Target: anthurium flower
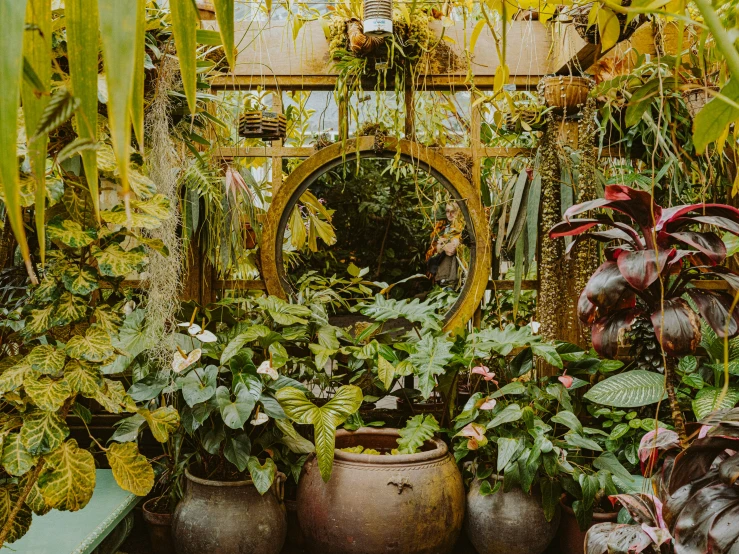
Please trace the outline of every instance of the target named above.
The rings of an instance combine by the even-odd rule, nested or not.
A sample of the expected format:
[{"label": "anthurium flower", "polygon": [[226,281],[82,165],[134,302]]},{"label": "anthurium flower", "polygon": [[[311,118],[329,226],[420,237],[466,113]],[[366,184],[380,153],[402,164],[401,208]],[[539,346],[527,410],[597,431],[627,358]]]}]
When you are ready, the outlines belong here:
[{"label": "anthurium flower", "polygon": [[261,425],[265,423],[269,420],[269,418],[266,413],[262,412],[260,412],[250,422],[251,425],[256,426]]},{"label": "anthurium flower", "polygon": [[493,410],[497,403],[498,402],[494,399],[487,399],[480,405],[479,409],[482,410]]},{"label": "anthurium flower", "polygon": [[196,349],[187,354],[178,349],[175,353],[172,365],[173,370],[177,373],[179,373],[199,360],[202,354],[201,349]]},{"label": "anthurium flower", "polygon": [[495,374],[494,372],[490,372],[489,368],[485,366],[476,366],[470,371],[474,374],[478,374],[482,376],[485,381],[491,381],[497,385],[498,383],[495,379],[494,381]]},{"label": "anthurium flower", "polygon": [[131,300],[130,300],[123,305],[123,311],[125,315],[130,315],[135,310],[136,306],[136,305],[135,301]]},{"label": "anthurium flower", "polygon": [[573,377],[566,375],[566,369],[562,376],[561,374],[558,378],[558,379],[563,386],[569,390],[572,386],[574,381]]},{"label": "anthurium flower", "polygon": [[217,342],[217,337],[211,331],[204,330],[194,336],[194,337],[204,343],[210,343]]},{"label": "anthurium flower", "polygon": [[278,372],[272,366],[270,360],[266,360],[260,364],[260,365],[257,369],[257,374],[265,374],[272,378],[272,379],[276,380],[279,376]]},{"label": "anthurium flower", "polygon": [[188,322],[183,322],[178,324],[179,327],[187,328],[187,332],[192,336],[196,335],[202,331],[202,329],[199,325],[192,323],[194,324],[192,324]]},{"label": "anthurium flower", "polygon": [[488,441],[485,435],[485,427],[476,423],[470,423],[463,428],[457,435],[469,438],[467,446],[469,450],[476,450],[481,447],[486,445]]}]

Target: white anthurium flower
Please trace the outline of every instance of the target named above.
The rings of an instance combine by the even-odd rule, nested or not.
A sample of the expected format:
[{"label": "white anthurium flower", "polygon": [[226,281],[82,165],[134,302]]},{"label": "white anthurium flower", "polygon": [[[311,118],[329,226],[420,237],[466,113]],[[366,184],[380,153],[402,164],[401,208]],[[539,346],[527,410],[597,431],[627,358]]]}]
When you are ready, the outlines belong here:
[{"label": "white anthurium flower", "polygon": [[250,421],[250,425],[256,426],[261,425],[269,421],[269,418],[266,413],[262,412],[259,412],[256,417]]},{"label": "white anthurium flower", "polygon": [[217,336],[208,330],[204,330],[194,336],[199,340],[204,343],[212,343],[217,342]]},{"label": "white anthurium flower", "polygon": [[279,375],[277,371],[272,366],[269,360],[264,360],[257,369],[257,374],[265,374],[275,380],[278,379]]},{"label": "white anthurium flower", "polygon": [[136,305],[135,301],[131,300],[130,300],[123,305],[123,313],[126,315],[130,315],[135,310],[136,306]]},{"label": "white anthurium flower", "polygon": [[176,373],[180,373],[185,369],[199,360],[202,354],[201,349],[195,349],[185,356],[183,356],[183,353],[179,351],[175,352],[174,358],[172,364],[172,368]]},{"label": "white anthurium flower", "polygon": [[183,328],[187,328],[187,332],[192,336],[194,336],[201,333],[202,329],[199,325],[192,323],[187,322],[183,322],[178,324],[178,326]]},{"label": "white anthurium flower", "polygon": [[541,325],[539,322],[535,321],[531,321],[529,324],[532,330],[533,334],[538,334]]}]

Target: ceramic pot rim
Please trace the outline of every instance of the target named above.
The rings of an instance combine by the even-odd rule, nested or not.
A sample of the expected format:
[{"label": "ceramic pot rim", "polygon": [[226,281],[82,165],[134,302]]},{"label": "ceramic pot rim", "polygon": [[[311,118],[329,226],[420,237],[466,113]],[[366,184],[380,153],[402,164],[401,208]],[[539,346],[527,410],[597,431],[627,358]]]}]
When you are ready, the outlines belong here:
[{"label": "ceramic pot rim", "polygon": [[[252,485],[255,483],[250,479],[238,481],[224,481],[210,480],[197,477],[191,474],[188,467],[185,471],[185,475],[188,480],[200,485],[214,487],[238,487]],[[280,479],[285,480],[286,476],[281,472],[277,471],[275,475],[275,483]]]},{"label": "ceramic pot rim", "polygon": [[[405,464],[416,464],[440,459],[445,457],[448,452],[447,445],[440,439],[432,437],[426,444],[430,443],[435,447],[431,450],[412,454],[390,455],[375,455],[351,453],[335,449],[335,460],[382,466]],[[400,437],[398,429],[392,428],[379,428],[363,427],[353,431],[348,431],[344,429],[338,430],[336,434],[336,438],[356,435]]]}]

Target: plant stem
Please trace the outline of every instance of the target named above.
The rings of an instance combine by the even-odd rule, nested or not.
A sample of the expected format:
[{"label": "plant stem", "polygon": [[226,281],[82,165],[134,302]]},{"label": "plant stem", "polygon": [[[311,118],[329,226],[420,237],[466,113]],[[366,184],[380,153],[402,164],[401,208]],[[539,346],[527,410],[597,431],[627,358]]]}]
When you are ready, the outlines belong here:
[{"label": "plant stem", "polygon": [[41,458],[39,461],[12,509],[0,532],[0,549],[2,548],[13,526],[14,522],[24,503],[38,479],[45,463],[45,459]]},{"label": "plant stem", "polygon": [[739,79],[739,54],[730,36],[724,27],[718,15],[714,9],[711,0],[695,0],[695,3],[700,11],[708,28],[713,35],[719,49],[725,58],[731,74],[733,78]]},{"label": "plant stem", "polygon": [[685,448],[688,446],[688,442],[684,418],[677,401],[674,385],[675,376],[676,376],[675,370],[677,365],[677,360],[673,357],[666,357],[665,364],[665,370],[666,388],[670,405],[672,419],[682,447]]}]

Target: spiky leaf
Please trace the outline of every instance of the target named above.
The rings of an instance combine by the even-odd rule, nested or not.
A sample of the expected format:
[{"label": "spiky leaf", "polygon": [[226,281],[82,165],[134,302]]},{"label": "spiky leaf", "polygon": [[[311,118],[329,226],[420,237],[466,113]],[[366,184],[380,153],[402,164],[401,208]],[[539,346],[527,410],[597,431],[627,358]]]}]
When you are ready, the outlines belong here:
[{"label": "spiky leaf", "polygon": [[427,441],[433,437],[435,433],[440,431],[440,427],[433,415],[427,415],[419,414],[410,419],[404,428],[399,430],[400,437],[398,440],[398,449],[401,454],[409,454],[416,453],[421,446]]},{"label": "spiky leaf", "polygon": [[45,454],[54,450],[59,447],[69,434],[69,429],[64,421],[57,413],[42,411],[35,411],[25,415],[23,426],[20,433],[22,443],[31,455],[38,455]]},{"label": "spiky leaf", "polygon": [[91,453],[78,447],[76,440],[72,439],[63,444],[46,458],[47,466],[52,471],[46,471],[39,480],[40,491],[47,505],[58,510],[76,511],[85,507],[91,498],[94,490],[96,479],[95,461]]},{"label": "spiky leaf", "polygon": [[154,471],[146,458],[139,453],[136,443],[128,442],[126,443],[112,443],[106,452],[106,456],[113,472],[114,476],[120,487],[139,496],[146,496],[154,485]]},{"label": "spiky leaf", "polygon": [[66,88],[60,87],[54,92],[45,108],[32,138],[36,138],[43,134],[48,134],[69,120],[80,105],[79,99],[74,97]]}]

